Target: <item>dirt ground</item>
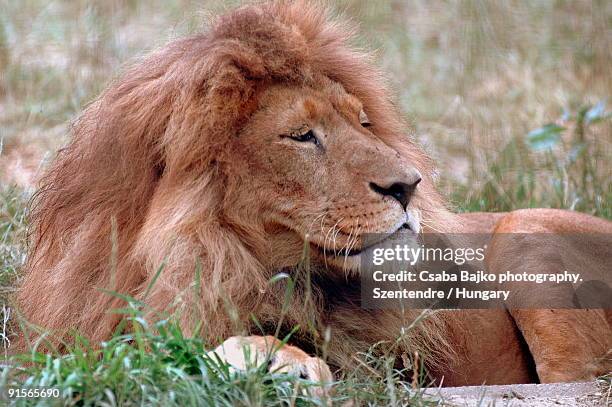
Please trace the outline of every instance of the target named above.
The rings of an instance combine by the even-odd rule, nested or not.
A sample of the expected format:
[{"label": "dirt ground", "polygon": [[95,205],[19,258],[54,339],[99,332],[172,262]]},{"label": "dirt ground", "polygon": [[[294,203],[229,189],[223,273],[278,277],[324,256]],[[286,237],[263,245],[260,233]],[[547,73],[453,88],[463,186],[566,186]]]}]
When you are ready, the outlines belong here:
[{"label": "dirt ground", "polygon": [[433,389],[427,390],[426,394],[443,398],[445,405],[460,406],[510,406],[515,407],[530,406],[541,407],[564,406],[581,407],[612,406],[612,400],[611,387],[609,383],[599,382],[540,384],[528,384],[493,386],[474,386]]}]

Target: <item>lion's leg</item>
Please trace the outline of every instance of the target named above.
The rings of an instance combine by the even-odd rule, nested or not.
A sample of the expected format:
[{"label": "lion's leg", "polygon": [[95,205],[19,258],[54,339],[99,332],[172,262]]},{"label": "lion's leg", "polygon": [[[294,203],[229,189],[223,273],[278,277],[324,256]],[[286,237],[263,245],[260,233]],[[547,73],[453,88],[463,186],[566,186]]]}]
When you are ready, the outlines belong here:
[{"label": "lion's leg", "polygon": [[[511,304],[510,313],[526,342],[536,366],[536,370],[541,382],[564,382],[590,379],[612,370],[612,329],[603,309],[543,309],[548,301],[563,300],[573,293],[572,289],[562,285],[539,285],[537,294],[523,283],[515,285],[514,292],[518,302]],[[489,271],[495,273],[557,273],[563,270],[583,271],[588,269],[592,273],[604,264],[604,260],[599,257],[605,249],[600,251],[601,241],[590,238],[588,234],[580,235],[580,239],[554,239],[556,233],[585,232],[600,226],[605,231],[608,225],[596,225],[602,221],[591,217],[561,211],[543,210],[526,210],[510,213],[496,227],[496,234],[489,244],[486,261]],[[546,239],[541,233],[549,233]],[[526,290],[522,296],[520,290]]]},{"label": "lion's leg", "polygon": [[519,309],[510,311],[517,325],[525,338],[536,365],[536,369],[541,383],[578,381],[591,379],[599,375],[612,371],[612,335],[603,311],[599,310],[568,310]]},{"label": "lion's leg", "polygon": [[320,358],[310,356],[297,347],[286,345],[272,336],[233,336],[225,341],[210,353],[212,357],[217,356],[235,369],[244,370],[250,366],[257,366],[263,363],[268,363],[268,371],[287,373],[315,382],[319,382],[321,387],[317,391],[318,395],[325,394],[333,380],[333,376],[327,364]]},{"label": "lion's leg", "polygon": [[[434,379],[436,385],[453,386],[492,384],[527,383],[532,381],[535,376],[511,317],[505,310],[449,310],[432,313],[415,325],[413,321],[421,315],[422,310],[367,310],[359,308],[338,306],[329,316],[332,336],[327,348],[330,361],[345,369],[352,369],[358,361],[361,353],[374,352],[393,352],[398,356],[419,354],[419,361],[424,363],[430,376],[424,379],[427,384],[429,379]],[[403,365],[408,369],[416,368],[420,370],[420,366]]]}]

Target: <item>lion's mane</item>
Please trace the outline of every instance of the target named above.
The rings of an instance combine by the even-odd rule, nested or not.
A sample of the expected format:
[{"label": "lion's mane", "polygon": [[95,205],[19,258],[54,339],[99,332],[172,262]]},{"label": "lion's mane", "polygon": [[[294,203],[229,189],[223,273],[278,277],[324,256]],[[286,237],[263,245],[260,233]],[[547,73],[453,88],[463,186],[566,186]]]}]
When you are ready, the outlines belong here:
[{"label": "lion's mane", "polygon": [[[425,224],[436,230],[452,230],[454,220],[434,188],[431,161],[406,137],[406,126],[390,98],[383,76],[373,66],[370,56],[351,47],[353,28],[335,19],[320,5],[298,1],[245,6],[217,18],[206,32],[172,42],[132,65],[87,107],[71,128],[71,142],[57,154],[34,198],[31,213],[31,247],[17,304],[24,318],[61,336],[74,327],[95,341],[109,338],[120,317],[107,311],[125,305],[124,301],[100,289],[112,290],[141,300],[160,266],[164,268],[145,301],[156,309],[189,309],[183,318],[186,331],[193,328],[192,314],[202,316],[204,334],[212,341],[227,338],[235,328],[228,314],[227,303],[235,309],[237,322],[252,312],[264,319],[277,317],[279,310],[274,298],[282,295],[270,294],[269,278],[278,271],[265,268],[266,242],[261,226],[226,215],[235,211],[237,205],[248,207],[248,202],[227,202],[225,192],[238,187],[220,169],[234,161],[226,141],[237,134],[257,106],[258,94],[272,83],[298,84],[315,74],[328,76],[361,100],[371,121],[378,124],[376,134],[418,168],[423,174],[418,204]],[[194,298],[193,281],[197,262],[201,271],[201,293]],[[300,323],[299,307],[295,307],[292,321]],[[431,324],[445,325],[435,318]]]}]

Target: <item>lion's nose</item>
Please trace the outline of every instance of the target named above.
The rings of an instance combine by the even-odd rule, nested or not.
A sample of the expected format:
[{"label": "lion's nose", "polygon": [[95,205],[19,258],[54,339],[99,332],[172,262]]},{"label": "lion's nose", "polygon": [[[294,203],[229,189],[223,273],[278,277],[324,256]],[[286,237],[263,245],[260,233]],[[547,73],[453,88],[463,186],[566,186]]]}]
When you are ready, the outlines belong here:
[{"label": "lion's nose", "polygon": [[374,182],[369,183],[370,188],[375,192],[383,196],[389,196],[394,198],[401,204],[404,209],[406,209],[411,197],[422,178],[418,172],[412,179],[408,180],[397,181],[381,185]]}]

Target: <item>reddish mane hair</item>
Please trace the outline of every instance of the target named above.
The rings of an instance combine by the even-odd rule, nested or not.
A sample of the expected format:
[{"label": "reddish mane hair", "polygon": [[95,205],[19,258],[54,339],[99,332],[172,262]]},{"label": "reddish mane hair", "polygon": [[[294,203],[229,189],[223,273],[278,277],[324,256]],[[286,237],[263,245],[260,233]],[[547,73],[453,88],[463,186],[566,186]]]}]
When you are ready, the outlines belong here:
[{"label": "reddish mane hair", "polygon": [[[234,329],[223,305],[229,298],[242,320],[254,309],[262,319],[277,317],[279,310],[275,295],[263,294],[273,270],[266,270],[262,257],[266,255],[264,235],[257,225],[242,224],[223,215],[236,203],[224,201],[224,191],[235,187],[219,168],[233,163],[232,152],[226,148],[228,138],[235,136],[257,107],[258,94],[272,83],[300,84],[319,74],[339,83],[362,102],[371,121],[385,124],[377,129],[377,135],[417,166],[424,176],[420,206],[424,221],[442,231],[452,228],[455,221],[434,189],[432,162],[405,137],[405,124],[389,97],[385,82],[368,55],[349,47],[353,29],[329,17],[326,9],[310,2],[298,1],[244,6],[218,18],[206,33],[174,41],[136,63],[90,104],[72,126],[70,144],[62,149],[44,177],[42,187],[34,198],[31,215],[32,243],[18,300],[20,309],[26,319],[62,335],[74,327],[96,341],[108,338],[118,322],[118,315],[108,314],[109,309],[122,306],[121,300],[98,290],[105,288],[140,298],[161,264],[166,265],[147,301],[159,310],[168,307],[196,309],[204,316],[205,335],[213,341],[230,335]],[[201,260],[203,288],[200,299],[191,298],[196,258]],[[290,320],[299,323],[301,310],[296,306]],[[193,328],[188,316],[183,316],[185,330]]]}]

